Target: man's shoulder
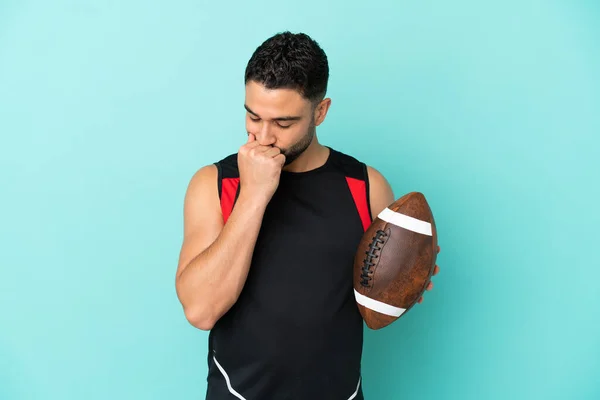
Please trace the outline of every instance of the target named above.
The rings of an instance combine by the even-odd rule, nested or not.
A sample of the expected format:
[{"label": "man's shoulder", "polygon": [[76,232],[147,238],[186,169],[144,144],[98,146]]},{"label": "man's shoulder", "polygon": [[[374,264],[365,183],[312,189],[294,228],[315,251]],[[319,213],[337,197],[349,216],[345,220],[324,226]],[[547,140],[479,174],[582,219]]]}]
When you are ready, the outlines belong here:
[{"label": "man's shoulder", "polygon": [[231,153],[231,154],[224,156],[216,161],[212,163],[217,166],[217,167],[226,165],[227,166],[233,166],[237,167],[237,158],[238,154],[236,153]]},{"label": "man's shoulder", "polygon": [[377,213],[386,205],[391,203],[394,199],[394,194],[390,183],[383,173],[373,166],[362,160],[358,157],[330,148],[334,153],[334,157],[343,170],[347,177],[351,177],[364,180],[368,188],[371,205],[373,206],[373,214]]},{"label": "man's shoulder", "polygon": [[218,179],[220,180],[226,178],[238,178],[239,176],[238,164],[237,153],[233,153],[223,157],[217,161],[212,164],[217,167],[218,174]]},{"label": "man's shoulder", "polygon": [[347,166],[356,170],[360,170],[361,173],[366,173],[370,178],[381,179],[385,179],[379,170],[374,166],[369,164],[358,156],[329,147],[334,155],[335,162],[339,165]]},{"label": "man's shoulder", "polygon": [[329,148],[332,153],[334,159],[339,162],[351,164],[364,164],[364,162],[355,155],[353,155],[348,152],[343,151],[333,147],[329,147]]},{"label": "man's shoulder", "polygon": [[348,177],[362,180],[367,179],[367,165],[361,160],[357,157],[346,152],[341,151],[335,148],[329,147],[331,152],[331,163],[341,172]]}]

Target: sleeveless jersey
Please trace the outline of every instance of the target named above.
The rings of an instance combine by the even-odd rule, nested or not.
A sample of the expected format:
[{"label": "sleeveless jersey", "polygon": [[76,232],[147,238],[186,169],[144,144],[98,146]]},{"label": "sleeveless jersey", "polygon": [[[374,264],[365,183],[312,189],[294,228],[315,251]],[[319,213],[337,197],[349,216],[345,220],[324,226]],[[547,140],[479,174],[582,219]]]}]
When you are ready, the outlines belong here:
[{"label": "sleeveless jersey", "polygon": [[[353,293],[353,269],[354,257],[361,238],[371,222],[369,187],[366,165],[350,156],[330,148],[330,153],[324,165],[311,171],[299,173],[282,171],[279,185],[266,209],[253,254],[248,276],[239,298],[226,314],[219,319],[209,334],[207,400],[336,400],[363,399],[361,376],[361,362],[363,339],[363,322]],[[218,169],[218,185],[223,217],[226,222],[239,195],[240,182],[236,153],[215,163]]]}]

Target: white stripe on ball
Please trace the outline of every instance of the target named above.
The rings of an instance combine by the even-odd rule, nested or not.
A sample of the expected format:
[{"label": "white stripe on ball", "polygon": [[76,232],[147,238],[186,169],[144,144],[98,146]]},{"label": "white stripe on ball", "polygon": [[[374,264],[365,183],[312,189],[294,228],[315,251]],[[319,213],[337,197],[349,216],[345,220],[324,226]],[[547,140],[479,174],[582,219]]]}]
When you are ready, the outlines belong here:
[{"label": "white stripe on ball", "polygon": [[378,214],[378,218],[384,221],[408,230],[425,235],[432,236],[432,230],[431,223],[414,218],[392,210],[388,208],[386,208]]},{"label": "white stripe on ball", "polygon": [[390,316],[396,317],[400,317],[406,310],[406,309],[393,306],[370,298],[361,294],[355,288],[354,292],[357,303],[376,312]]}]

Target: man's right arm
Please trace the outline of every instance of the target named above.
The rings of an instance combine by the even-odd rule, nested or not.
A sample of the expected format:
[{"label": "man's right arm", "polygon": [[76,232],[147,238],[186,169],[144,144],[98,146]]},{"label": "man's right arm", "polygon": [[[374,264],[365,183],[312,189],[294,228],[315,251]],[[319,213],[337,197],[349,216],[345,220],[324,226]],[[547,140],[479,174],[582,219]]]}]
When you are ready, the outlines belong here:
[{"label": "man's right arm", "polygon": [[217,189],[217,169],[215,165],[209,165],[200,169],[191,179],[184,199],[184,235],[176,275],[176,290],[187,320],[194,326],[203,330],[210,330],[221,316],[226,313],[237,300],[246,281],[256,241],[268,201],[258,196],[247,196],[241,191],[229,218],[224,225],[220,205],[220,201]]}]

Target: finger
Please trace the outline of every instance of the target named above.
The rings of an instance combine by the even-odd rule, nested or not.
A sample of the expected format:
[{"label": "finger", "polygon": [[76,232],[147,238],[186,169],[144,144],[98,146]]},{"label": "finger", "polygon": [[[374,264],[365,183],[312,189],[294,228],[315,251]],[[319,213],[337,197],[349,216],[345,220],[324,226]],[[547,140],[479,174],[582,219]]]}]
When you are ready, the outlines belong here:
[{"label": "finger", "polygon": [[270,145],[260,145],[258,141],[253,142],[249,145],[254,145],[252,144],[256,143],[256,152],[262,155],[266,155],[266,153],[270,153],[272,157],[273,155],[274,157],[273,151],[275,150],[280,152],[280,149],[274,146]]},{"label": "finger", "polygon": [[440,270],[438,265],[435,265],[433,273],[433,275],[436,275],[439,271]]},{"label": "finger", "polygon": [[254,134],[250,133],[248,133],[248,138],[247,143],[250,143],[256,140],[256,138]]},{"label": "finger", "polygon": [[272,146],[274,147],[269,147],[265,149],[264,154],[266,156],[270,157],[274,157],[281,153],[280,149],[276,147]]},{"label": "finger", "polygon": [[253,139],[251,141],[250,136],[254,137],[253,136],[255,135],[249,135],[249,140],[241,147],[244,147],[248,149],[252,149],[256,148],[265,147],[264,151],[266,148],[266,146],[261,146],[259,142],[257,140]]},{"label": "finger", "polygon": [[426,289],[427,290],[432,290],[434,285],[432,284],[434,283],[430,281]]},{"label": "finger", "polygon": [[286,157],[281,153],[275,157],[273,158],[278,161],[281,167],[283,167],[285,165]]},{"label": "finger", "polygon": [[437,249],[438,254],[441,250],[440,246],[438,244]]},{"label": "finger", "polygon": [[420,305],[423,301],[423,297],[421,296],[418,301],[418,302]]}]

